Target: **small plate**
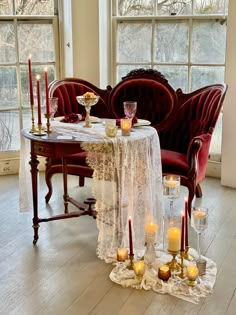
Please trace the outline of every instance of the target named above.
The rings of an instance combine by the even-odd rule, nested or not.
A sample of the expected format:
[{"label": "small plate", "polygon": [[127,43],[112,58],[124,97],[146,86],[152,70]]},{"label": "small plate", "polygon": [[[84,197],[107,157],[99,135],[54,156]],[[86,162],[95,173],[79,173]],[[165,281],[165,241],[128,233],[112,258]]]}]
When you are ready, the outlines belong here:
[{"label": "small plate", "polygon": [[133,127],[146,126],[152,125],[151,124],[151,122],[147,120],[142,119],[138,119],[138,122],[133,125]]},{"label": "small plate", "polygon": [[[97,123],[101,122],[101,119],[95,116],[90,116],[90,119],[91,123]],[[54,120],[56,121],[60,121],[65,117],[63,116],[57,116],[59,117],[54,117]]]}]

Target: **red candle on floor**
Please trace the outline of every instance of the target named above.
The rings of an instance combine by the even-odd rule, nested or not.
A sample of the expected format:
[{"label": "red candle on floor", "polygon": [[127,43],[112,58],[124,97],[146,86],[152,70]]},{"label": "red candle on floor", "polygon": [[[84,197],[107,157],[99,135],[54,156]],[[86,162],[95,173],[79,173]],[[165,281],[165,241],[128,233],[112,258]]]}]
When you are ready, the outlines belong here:
[{"label": "red candle on floor", "polygon": [[29,81],[30,97],[30,105],[34,105],[33,89],[32,71],[31,62],[31,55],[29,55],[28,60],[28,67],[29,77]]},{"label": "red candle on floor", "polygon": [[185,198],[185,246],[189,246],[188,237],[188,200],[186,196]]},{"label": "red candle on floor", "polygon": [[182,215],[182,222],[181,237],[181,246],[180,251],[184,251],[184,237],[185,223],[185,217],[186,216]]},{"label": "red candle on floor", "polygon": [[37,92],[38,108],[38,124],[40,125],[42,124],[41,117],[41,102],[40,97],[41,99],[40,90],[40,75],[38,75],[36,76],[37,84]]},{"label": "red candle on floor", "polygon": [[47,68],[44,69],[45,84],[45,88],[46,102],[46,114],[50,114],[50,109],[49,100],[49,96],[48,81],[48,75]]},{"label": "red candle on floor", "polygon": [[133,256],[134,255],[133,251],[133,247],[132,234],[131,218],[131,215],[128,220],[129,230],[129,242],[130,252],[130,256]]}]

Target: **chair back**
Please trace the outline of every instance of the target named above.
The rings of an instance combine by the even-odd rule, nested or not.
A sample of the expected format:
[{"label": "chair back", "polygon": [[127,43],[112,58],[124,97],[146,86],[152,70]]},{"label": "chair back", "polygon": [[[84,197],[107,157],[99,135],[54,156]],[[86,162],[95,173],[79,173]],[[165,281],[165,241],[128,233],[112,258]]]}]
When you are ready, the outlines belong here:
[{"label": "chair back", "polygon": [[97,87],[91,83],[85,80],[77,78],[65,78],[60,80],[54,80],[49,86],[49,97],[58,97],[58,108],[57,112],[54,116],[62,116],[67,115],[73,113],[79,113],[85,116],[85,107],[81,105],[77,102],[76,97],[82,95],[87,92],[92,92],[101,97],[96,105],[92,106],[90,114],[99,117],[110,117],[112,114],[108,106],[108,97],[111,91],[111,87],[109,86],[105,89],[101,89]]},{"label": "chair back", "polygon": [[226,84],[217,84],[213,85],[207,86],[190,93],[184,94],[181,89],[177,89],[178,103],[178,107],[172,116],[165,128],[159,131],[160,143],[162,149],[170,150],[185,154],[187,153],[190,141],[195,137],[204,134],[212,134],[221,110],[226,92],[227,89]]},{"label": "chair back", "polygon": [[137,111],[136,116],[140,119],[145,119],[150,121],[152,126],[158,128],[159,125],[164,123],[169,117],[174,109],[177,102],[177,97],[175,91],[168,83],[167,79],[158,71],[151,69],[136,69],[127,74],[113,89],[109,97],[109,103],[112,111],[116,118],[124,117],[123,101],[137,101]]}]

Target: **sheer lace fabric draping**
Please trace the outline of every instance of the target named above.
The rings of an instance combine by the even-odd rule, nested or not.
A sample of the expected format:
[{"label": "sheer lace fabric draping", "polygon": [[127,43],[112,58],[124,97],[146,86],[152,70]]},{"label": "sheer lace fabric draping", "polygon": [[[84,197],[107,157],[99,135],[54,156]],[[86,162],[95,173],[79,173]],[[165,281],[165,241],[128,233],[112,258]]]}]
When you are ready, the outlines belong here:
[{"label": "sheer lace fabric draping", "polygon": [[[151,127],[140,127],[134,129],[129,137],[122,137],[119,129],[117,138],[109,138],[105,136],[104,126],[101,124],[96,124],[90,129],[80,125],[70,124],[63,124],[53,120],[52,125],[53,131],[58,133],[58,139],[72,139],[76,141],[82,141],[81,146],[88,154],[88,162],[90,166],[94,168],[93,185],[93,193],[96,200],[97,219],[96,219],[99,232],[97,252],[99,257],[107,262],[115,261],[116,257],[116,250],[118,246],[122,246],[129,247],[128,226],[128,217],[131,216],[132,220],[134,252],[138,255],[143,255],[144,250],[145,232],[145,223],[152,221],[157,222],[159,227],[157,238],[157,244],[162,244],[163,197],[162,196],[162,184],[161,161],[159,139],[155,129]],[[22,161],[29,161],[29,147],[22,157]],[[23,181],[25,177],[21,176],[21,182],[20,187],[24,188]],[[22,173],[25,166],[25,163],[22,163]],[[24,189],[29,193],[29,187]],[[29,208],[32,207],[32,199],[31,204]]]},{"label": "sheer lace fabric draping", "polygon": [[116,260],[116,249],[120,246],[129,247],[128,226],[128,217],[131,216],[133,231],[133,239],[135,254],[142,256],[144,252],[145,232],[145,223],[152,221],[157,222],[159,226],[157,239],[157,243],[162,244],[162,224],[163,212],[162,183],[161,164],[159,140],[155,129],[148,127],[144,127],[131,132],[131,137],[119,137],[102,142],[96,142],[92,143],[86,142],[82,144],[83,149],[88,153],[88,162],[90,166],[94,168],[93,192],[96,199],[97,221],[99,232],[97,253],[99,257],[108,262]]},{"label": "sheer lace fabric draping", "polygon": [[[172,276],[166,283],[157,277],[157,271],[159,266],[171,260],[171,256],[163,252],[161,256],[156,261],[152,269],[147,269],[141,282],[141,283],[135,278],[134,271],[127,269],[125,263],[117,263],[115,267],[110,274],[110,279],[114,282],[123,286],[124,287],[132,287],[136,289],[152,290],[158,293],[163,294],[169,294],[178,298],[197,304],[200,300],[201,297],[205,297],[213,292],[213,288],[216,280],[217,268],[215,262],[204,256],[207,262],[206,270],[206,274],[198,278],[196,286],[192,287],[188,286],[186,278],[182,279],[176,276]],[[190,249],[190,253],[193,257],[197,257],[197,251],[193,249]],[[190,263],[185,260],[185,264],[186,266]]]}]

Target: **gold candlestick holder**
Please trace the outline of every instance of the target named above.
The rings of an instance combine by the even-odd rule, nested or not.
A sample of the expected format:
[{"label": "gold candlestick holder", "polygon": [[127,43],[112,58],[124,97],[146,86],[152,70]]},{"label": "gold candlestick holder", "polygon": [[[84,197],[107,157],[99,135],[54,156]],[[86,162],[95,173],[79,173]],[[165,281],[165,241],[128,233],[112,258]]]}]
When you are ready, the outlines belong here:
[{"label": "gold candlestick holder", "polygon": [[185,248],[184,255],[184,259],[189,261],[193,261],[195,259],[189,254],[189,250],[190,246],[186,246]]},{"label": "gold candlestick holder", "polygon": [[180,260],[181,258],[180,267],[180,272],[179,277],[183,279],[185,277],[184,270],[184,259],[185,253],[184,249],[183,252],[181,249],[180,254]]},{"label": "gold candlestick holder", "polygon": [[36,130],[34,120],[34,106],[32,103],[31,108],[31,119],[32,123],[30,131],[30,133],[32,133],[36,132]]},{"label": "gold candlestick holder", "polygon": [[52,116],[52,114],[50,113],[45,113],[45,118],[47,119],[46,126],[46,133],[48,134],[52,132],[51,125],[50,124],[50,120]]},{"label": "gold candlestick holder", "polygon": [[130,255],[129,253],[129,258],[130,262],[127,268],[130,270],[133,270],[133,265],[134,255]]},{"label": "gold candlestick holder", "polygon": [[37,129],[34,133],[34,135],[39,136],[47,135],[46,134],[46,133],[42,127],[42,124],[38,124],[38,131]]},{"label": "gold candlestick holder", "polygon": [[176,272],[180,271],[181,267],[179,263],[177,262],[176,257],[179,252],[180,251],[172,251],[168,250],[168,252],[172,255],[172,259],[171,261],[167,263],[171,271],[175,271]]}]

